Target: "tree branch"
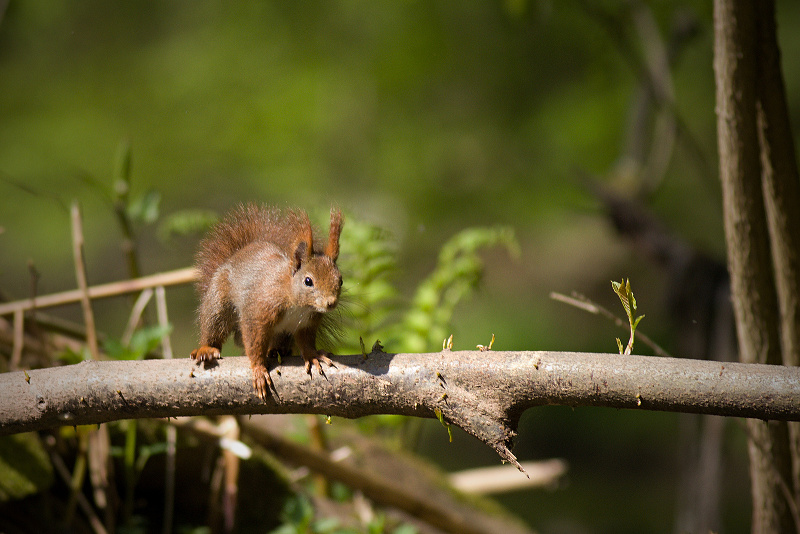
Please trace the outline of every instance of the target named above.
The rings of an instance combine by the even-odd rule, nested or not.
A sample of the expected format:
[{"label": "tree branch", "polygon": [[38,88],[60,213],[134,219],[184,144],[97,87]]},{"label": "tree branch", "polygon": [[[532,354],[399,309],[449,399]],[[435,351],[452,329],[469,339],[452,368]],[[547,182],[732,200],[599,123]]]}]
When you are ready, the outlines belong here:
[{"label": "tree branch", "polygon": [[273,377],[276,389],[267,401],[260,401],[253,391],[248,360],[243,357],[227,357],[208,369],[188,359],[168,360],[84,362],[76,365],[0,374],[0,434],[38,430],[65,425],[97,424],[121,419],[230,414],[279,413],[315,413],[351,418],[374,414],[397,414],[432,418],[439,409],[445,421],[455,424],[495,449],[502,458],[520,467],[509,448],[523,410],[540,405],[594,406],[698,413],[780,420],[800,420],[800,368],[613,354],[542,352],[444,352],[425,354],[370,354],[366,360],[360,355],[335,357],[337,367],[326,370],[326,376],[309,379],[298,358],[290,358]]}]

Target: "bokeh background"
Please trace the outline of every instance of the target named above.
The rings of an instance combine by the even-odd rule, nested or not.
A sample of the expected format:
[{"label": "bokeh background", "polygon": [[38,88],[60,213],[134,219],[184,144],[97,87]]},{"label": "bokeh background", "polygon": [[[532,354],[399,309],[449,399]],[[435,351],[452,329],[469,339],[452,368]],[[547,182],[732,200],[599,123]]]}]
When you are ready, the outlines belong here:
[{"label": "bokeh background", "polygon": [[[630,276],[643,320],[639,328],[679,357],[680,335],[668,317],[666,274],[616,233],[597,198],[584,186],[589,178],[650,209],[670,232],[719,261],[725,253],[717,175],[711,2],[675,1],[643,2],[517,0],[461,2],[338,2],[80,1],[27,0],[6,2],[0,25],[0,285],[7,299],[28,297],[30,263],[40,272],[39,294],[74,288],[68,206],[76,198],[82,205],[90,284],[114,281],[127,277],[119,227],[108,199],[120,146],[130,146],[132,198],[159,198],[157,218],[136,225],[141,272],[149,274],[190,265],[199,236],[170,234],[163,227],[172,215],[191,208],[220,213],[245,200],[303,207],[323,217],[331,204],[341,206],[350,217],[385,228],[397,248],[399,265],[393,279],[404,299],[434,267],[440,245],[462,228],[501,224],[514,228],[522,252],[518,258],[496,248],[484,251],[485,273],[478,295],[458,307],[452,322],[455,349],[470,349],[496,335],[495,349],[616,352],[615,337],[627,338],[609,322],[550,299],[549,293],[578,291],[621,314],[609,280]],[[521,460],[561,457],[571,464],[567,482],[555,489],[509,493],[499,500],[542,532],[672,532],[680,500],[679,467],[684,462],[679,415],[551,406],[525,413],[515,451]],[[731,421],[725,428],[724,532],[749,532],[749,485],[742,427]],[[425,423],[414,450],[447,470],[497,464],[494,452],[458,431],[450,446],[436,421]],[[794,119],[800,108],[800,11],[794,1],[777,1],[777,16],[789,104]],[[173,343],[178,354],[188,354],[196,342],[193,289],[185,287],[168,290]],[[648,70],[663,49],[669,57],[668,104],[647,108]],[[101,329],[119,336],[127,315],[125,301],[96,303]],[[661,149],[665,160],[657,173],[646,167],[647,154]],[[658,119],[671,116],[674,136],[658,137]],[[66,307],[57,313],[80,320],[79,309]],[[637,343],[636,353],[653,353]]]}]

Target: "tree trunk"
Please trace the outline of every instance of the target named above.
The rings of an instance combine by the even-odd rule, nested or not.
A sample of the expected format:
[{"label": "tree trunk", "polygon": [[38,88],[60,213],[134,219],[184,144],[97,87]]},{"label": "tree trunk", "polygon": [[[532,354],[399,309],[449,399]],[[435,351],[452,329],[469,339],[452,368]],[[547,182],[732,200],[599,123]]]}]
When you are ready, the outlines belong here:
[{"label": "tree trunk", "polygon": [[[715,69],[717,93],[718,137],[725,228],[732,293],[741,362],[777,364],[783,363],[781,313],[794,296],[782,292],[780,308],[773,272],[770,233],[785,231],[780,220],[781,204],[773,197],[777,181],[765,179],[762,191],[762,174],[775,176],[770,153],[773,145],[761,145],[759,141],[775,136],[769,128],[773,123],[758,104],[768,81],[763,78],[763,68],[774,74],[774,66],[763,66],[764,58],[759,57],[759,43],[774,41],[774,6],[746,0],[715,0],[714,9],[715,33]],[[789,442],[789,429],[786,423],[767,423],[751,420],[747,422],[753,504],[753,533],[796,531],[794,498],[788,485],[792,478],[792,465]],[[778,271],[779,289],[786,292],[788,277]],[[768,228],[764,192],[772,221]],[[772,31],[772,38],[759,34],[760,30]],[[768,16],[773,22],[771,27],[763,19]],[[773,251],[783,247],[772,242]]]},{"label": "tree trunk", "polygon": [[[758,54],[758,117],[759,139],[761,148],[762,178],[778,296],[784,365],[800,365],[800,260],[800,176],[798,170],[780,62],[780,55],[777,40],[773,0],[765,0],[757,3],[759,31]],[[791,488],[794,494],[795,508],[800,508],[800,425],[791,422],[789,430],[792,471]]]}]

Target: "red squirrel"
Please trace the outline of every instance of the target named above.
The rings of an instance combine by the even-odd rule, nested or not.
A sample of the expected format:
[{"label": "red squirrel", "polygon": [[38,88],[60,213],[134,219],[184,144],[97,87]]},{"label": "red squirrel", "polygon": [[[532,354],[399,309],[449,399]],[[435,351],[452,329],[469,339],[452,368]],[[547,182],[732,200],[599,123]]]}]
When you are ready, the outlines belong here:
[{"label": "red squirrel", "polygon": [[231,332],[236,332],[236,340],[242,344],[249,359],[253,375],[253,387],[260,398],[265,399],[269,388],[275,389],[267,367],[268,355],[288,354],[295,343],[304,359],[306,372],[310,375],[312,363],[322,375],[321,361],[333,367],[328,353],[316,348],[317,333],[326,313],[337,307],[342,285],[342,278],[336,263],[339,253],[339,239],[343,224],[343,216],[339,210],[331,210],[329,237],[322,252],[315,250],[311,222],[303,210],[282,210],[250,204],[239,207],[214,226],[200,245],[196,262],[199,273],[197,286],[201,301],[198,312],[200,328],[200,347],[191,353],[191,358],[200,361],[213,361],[219,358],[222,345]]}]

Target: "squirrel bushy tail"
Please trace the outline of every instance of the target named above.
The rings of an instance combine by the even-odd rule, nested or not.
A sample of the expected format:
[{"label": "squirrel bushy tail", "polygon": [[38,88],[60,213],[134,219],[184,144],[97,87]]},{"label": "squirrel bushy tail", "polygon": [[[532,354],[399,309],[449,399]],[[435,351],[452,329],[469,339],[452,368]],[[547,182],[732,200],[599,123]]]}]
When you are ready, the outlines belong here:
[{"label": "squirrel bushy tail", "polygon": [[304,242],[309,251],[313,247],[312,227],[307,214],[301,210],[284,210],[252,204],[243,204],[231,212],[213,227],[200,245],[196,258],[196,264],[199,271],[198,287],[200,294],[204,294],[218,268],[234,254],[241,249],[254,242],[270,242],[275,244],[282,250],[295,250],[299,243]]}]

